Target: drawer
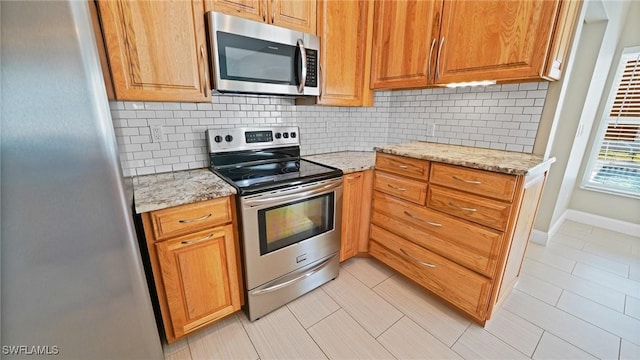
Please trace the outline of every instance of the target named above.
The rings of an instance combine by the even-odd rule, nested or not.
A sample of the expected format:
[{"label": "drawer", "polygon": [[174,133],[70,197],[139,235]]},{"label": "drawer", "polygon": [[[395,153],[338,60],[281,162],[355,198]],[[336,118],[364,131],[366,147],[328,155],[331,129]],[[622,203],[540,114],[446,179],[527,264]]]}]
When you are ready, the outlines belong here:
[{"label": "drawer", "polygon": [[428,207],[480,224],[500,230],[505,230],[508,221],[511,208],[511,204],[504,202],[462,192],[433,185],[429,187],[427,202]]},{"label": "drawer", "polygon": [[491,229],[421,206],[416,206],[377,192],[373,196],[373,211],[371,221],[374,224],[470,269],[492,278],[495,274],[499,250],[503,242],[504,236],[502,232]]},{"label": "drawer", "polygon": [[479,321],[484,323],[484,318],[487,311],[491,285],[491,280],[478,274],[376,226],[372,225],[370,233],[370,255],[389,266]]},{"label": "drawer", "polygon": [[427,180],[429,175],[429,161],[411,158],[393,155],[378,152],[376,155],[376,159],[375,168],[381,170],[420,180]]},{"label": "drawer", "polygon": [[227,223],[232,221],[232,216],[230,202],[231,197],[225,197],[216,199],[154,211],[150,215],[154,233],[156,240],[162,240],[173,236],[180,235]]},{"label": "drawer", "polygon": [[427,185],[425,182],[421,182],[375,170],[374,189],[413,202],[417,204],[424,205],[425,203],[427,192]]},{"label": "drawer", "polygon": [[458,166],[439,163],[432,163],[431,168],[430,183],[444,186],[485,196],[507,201],[512,201],[515,192],[516,180],[517,176],[474,169]]}]

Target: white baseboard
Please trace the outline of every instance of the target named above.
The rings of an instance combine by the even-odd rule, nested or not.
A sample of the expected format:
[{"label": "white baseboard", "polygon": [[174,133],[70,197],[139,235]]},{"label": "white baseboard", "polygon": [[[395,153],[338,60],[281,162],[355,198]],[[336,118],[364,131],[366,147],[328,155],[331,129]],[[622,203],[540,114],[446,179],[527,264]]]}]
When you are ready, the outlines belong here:
[{"label": "white baseboard", "polygon": [[588,213],[570,209],[568,209],[564,215],[567,219],[585,224],[590,225],[625,234],[640,237],[640,224],[636,224]]},{"label": "white baseboard", "polygon": [[551,225],[548,232],[540,231],[542,230],[533,229],[530,239],[533,242],[545,246],[547,245],[550,238],[553,237],[566,218],[567,216],[567,211],[565,211],[554,224]]}]

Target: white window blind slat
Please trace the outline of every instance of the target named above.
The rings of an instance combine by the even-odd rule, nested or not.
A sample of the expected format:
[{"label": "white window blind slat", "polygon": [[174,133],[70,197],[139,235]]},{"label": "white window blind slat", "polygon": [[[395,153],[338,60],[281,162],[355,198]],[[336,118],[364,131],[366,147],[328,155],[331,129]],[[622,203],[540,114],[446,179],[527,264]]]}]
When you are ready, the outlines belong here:
[{"label": "white window blind slat", "polygon": [[624,49],[609,98],[606,111],[603,116],[593,152],[583,182],[583,187],[621,194],[640,198],[640,47]]}]

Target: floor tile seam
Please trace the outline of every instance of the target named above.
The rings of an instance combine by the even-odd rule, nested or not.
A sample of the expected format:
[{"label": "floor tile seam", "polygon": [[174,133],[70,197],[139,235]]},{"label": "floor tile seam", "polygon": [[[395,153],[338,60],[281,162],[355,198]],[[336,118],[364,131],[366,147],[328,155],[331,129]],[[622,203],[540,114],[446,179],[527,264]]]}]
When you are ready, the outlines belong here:
[{"label": "floor tile seam", "polygon": [[[305,331],[307,334],[320,350],[327,359],[331,359],[331,358],[313,336],[310,332],[310,329],[314,326],[320,323],[322,321],[319,321],[312,325],[308,328],[304,328],[304,326],[302,326]],[[333,314],[338,311],[341,309],[339,309],[331,313]],[[331,315],[331,314],[326,317],[322,319],[324,320],[326,318]]]},{"label": "floor tile seam", "polygon": [[[574,343],[564,338],[560,335],[552,331],[545,329],[544,331],[549,334],[556,337],[561,340],[582,351],[592,356],[597,359],[602,359],[597,355],[592,353],[586,349],[585,349]],[[618,357],[619,359],[621,337],[620,339],[619,337],[618,352]]]},{"label": "floor tile seam", "polygon": [[[615,275],[620,276],[617,272],[613,271],[605,266],[597,264],[590,263],[583,260],[577,257],[568,257],[562,254],[554,253],[552,248],[549,248],[549,252],[553,253],[554,255],[566,258],[566,259],[581,263],[584,265],[592,266]],[[608,261],[626,266],[627,270],[626,271],[627,275],[624,277],[629,279],[630,266],[631,264],[624,263],[619,261],[615,261],[609,258],[592,253],[582,250],[580,251],[584,253],[589,256],[594,256],[603,260]],[[575,269],[575,264],[574,267]]]},{"label": "floor tile seam", "polygon": [[[605,304],[603,304],[590,298],[571,290],[572,289],[563,289],[563,293],[565,291],[574,295],[579,296],[590,301],[614,311],[618,313],[626,315],[624,312],[621,312],[616,309],[609,306]],[[623,295],[628,296],[627,294],[617,291],[615,291]],[[556,303],[556,306],[559,301],[562,295],[562,292],[561,295]],[[625,302],[626,304],[626,299]]]},{"label": "floor tile seam", "polygon": [[[377,340],[377,337],[372,334],[359,322],[358,322],[356,318],[344,308],[341,308],[349,318],[350,318],[375,341],[391,354],[394,359],[398,359],[392,353]],[[315,342],[315,338],[313,338],[309,332],[310,327],[309,329],[305,329],[309,334]],[[318,343],[318,345],[324,353],[324,351],[320,345]],[[381,334],[387,331],[388,329],[384,330]],[[328,360],[332,358],[327,355]],[[338,311],[340,310],[336,310],[334,313]],[[403,314],[404,315],[399,318],[401,318],[405,315]]]},{"label": "floor tile seam", "polygon": [[[573,290],[569,289],[563,285],[562,286],[556,283],[554,283],[542,277],[535,274],[536,273],[525,272],[526,275],[533,277],[552,286],[565,290],[577,295],[584,296],[577,293]],[[598,286],[605,287],[622,295],[628,295],[634,297],[625,292],[590,280],[574,274],[568,274],[571,276],[581,281],[585,281],[590,285],[592,284]],[[545,300],[540,299],[533,295],[527,293],[527,295],[531,296],[539,300],[543,301]],[[601,305],[606,306],[605,304],[601,304],[591,299],[589,300],[596,302]],[[617,311],[617,310],[607,306],[612,309]]]},{"label": "floor tile seam", "polygon": [[[636,345],[640,346],[640,340],[631,340],[621,335],[614,333],[611,331],[603,328],[599,325],[594,323],[587,319],[585,319],[577,315],[571,313],[566,310],[563,309],[556,306],[556,308],[569,314],[580,319],[589,323],[592,325],[597,327],[605,331],[610,333],[615,336],[628,341]],[[605,306],[600,304],[578,294],[574,294],[588,301],[590,301],[598,305]],[[623,316],[627,317],[632,321],[636,320],[635,318],[625,314],[619,313]],[[640,321],[637,321],[639,326],[640,326]]]},{"label": "floor tile seam", "polygon": [[[600,256],[607,259],[614,261],[622,262],[631,265],[640,264],[640,257],[633,254],[625,253],[621,253],[603,252],[607,249],[595,249],[601,251],[595,252],[597,251],[590,251],[589,248],[581,250],[587,253]],[[603,246],[598,246],[601,247]]]},{"label": "floor tile seam", "polygon": [[[542,265],[546,267],[550,267],[557,270],[561,271],[568,274],[571,274],[571,272],[568,272],[561,268],[545,262],[543,262],[535,258],[528,256],[525,253],[525,259],[527,259],[533,261]],[[575,263],[572,268],[572,272],[575,265]]]},{"label": "floor tile seam", "polygon": [[[257,347],[245,326],[245,324],[242,320],[242,319],[237,318],[237,319],[240,323],[245,334],[249,340],[257,356],[257,360],[261,358],[260,352],[259,352]],[[238,313],[237,315],[236,313],[236,317],[245,315],[242,313]],[[295,314],[294,317],[295,319]]]},{"label": "floor tile seam", "polygon": [[[307,330],[321,322],[337,312],[342,309],[344,310],[342,306],[341,305],[336,302],[336,304],[338,304],[338,308],[336,310],[332,311],[328,314],[319,320],[315,322],[307,327],[304,326],[300,320],[296,315],[294,311],[292,311],[290,307],[289,309],[303,329]],[[329,296],[328,293],[327,296]]]},{"label": "floor tile seam", "polygon": [[636,317],[632,315],[626,313],[627,309],[629,297],[630,298],[636,299],[636,300],[639,304],[640,307],[640,298],[637,298],[631,295],[625,294],[625,299],[623,313],[628,316],[630,316],[635,319],[637,319],[640,323],[640,317]]},{"label": "floor tile seam", "polygon": [[[449,346],[428,329],[422,326],[419,321],[415,320],[411,315],[405,313],[390,303],[383,297],[379,293],[376,289],[371,289],[377,294],[386,302],[395,308],[405,317],[406,317],[432,336],[446,346],[452,348]],[[452,344],[452,346],[473,323],[474,322],[470,322]],[[431,297],[431,295],[435,296],[427,290],[425,290]],[[386,281],[397,275],[394,274],[393,276],[389,277]],[[439,298],[438,301],[442,301]],[[384,331],[386,332],[388,330],[388,329]]]},{"label": "floor tile seam", "polygon": [[[380,284],[385,281],[391,277],[395,275],[394,273],[381,281],[372,286],[370,286],[365,283],[353,272],[348,270],[347,268],[343,269],[348,272],[361,283],[367,287],[371,289],[376,286]],[[373,259],[372,257],[371,259]]]},{"label": "floor tile seam", "polygon": [[[586,323],[590,325],[611,335],[620,339],[622,337],[617,335],[605,329],[601,328],[601,327],[579,317],[566,311],[566,310],[558,308],[554,306],[554,308],[579,321]],[[571,344],[596,357],[597,358],[598,356],[591,353],[584,349],[578,345],[563,337],[543,327],[544,330],[549,332],[559,338]],[[520,292],[527,296],[531,296],[519,290],[515,289],[515,290]],[[534,296],[533,298],[537,300]],[[548,303],[543,303],[548,305]],[[535,325],[539,327],[541,326]]]},{"label": "floor tile seam", "polygon": [[[525,318],[505,308],[500,308],[500,312],[501,311],[507,312],[515,316],[528,323],[536,328],[541,330],[542,332],[538,340],[538,344],[541,340],[542,336],[546,330]],[[485,329],[487,331],[491,333],[495,336],[498,337],[498,336],[490,331]],[[531,358],[535,352],[535,348],[531,356],[528,357]]]},{"label": "floor tile seam", "polygon": [[[541,343],[543,337],[546,332],[548,332],[546,329],[542,328],[541,328],[534,324],[534,326],[535,326],[543,330],[542,331],[542,332],[530,357],[532,360]],[[527,321],[529,320],[524,319]]]},{"label": "floor tile seam", "polygon": [[[598,284],[604,287],[620,292],[624,293],[626,295],[634,295],[627,291],[628,289],[623,290],[618,287],[616,287],[609,285],[608,286],[609,282],[605,283],[596,282]],[[640,281],[632,280],[633,279],[624,278],[617,276],[621,279],[619,280],[624,280],[632,282],[632,283],[628,285],[632,287],[637,287],[639,292],[640,292]],[[583,276],[581,276],[577,274],[572,273],[571,275],[575,276],[581,279],[588,281],[594,282],[596,281],[592,281]],[[590,265],[586,265],[584,266],[588,266]],[[615,274],[611,274],[614,275],[615,277]],[[595,269],[598,270],[600,269]]]},{"label": "floor tile seam", "polygon": [[393,352],[382,343],[380,342],[379,338],[386,333],[397,323],[404,318],[410,319],[406,314],[402,313],[404,315],[401,317],[395,322],[387,329],[379,335],[376,337],[374,337],[374,340],[380,344],[384,349],[396,359],[398,359]]}]

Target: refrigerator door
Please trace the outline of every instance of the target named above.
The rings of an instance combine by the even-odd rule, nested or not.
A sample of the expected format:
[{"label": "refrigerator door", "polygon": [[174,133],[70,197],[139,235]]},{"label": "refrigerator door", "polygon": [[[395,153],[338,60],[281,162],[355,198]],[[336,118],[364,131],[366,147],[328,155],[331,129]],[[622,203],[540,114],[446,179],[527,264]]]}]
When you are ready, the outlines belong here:
[{"label": "refrigerator door", "polygon": [[1,316],[2,358],[41,358],[51,354],[67,359],[161,359],[163,355],[119,164],[114,131],[86,1],[1,1],[1,153],[1,276]]}]

